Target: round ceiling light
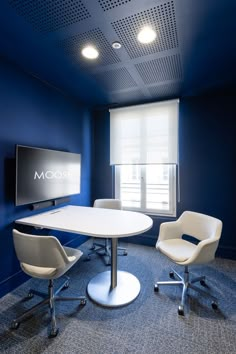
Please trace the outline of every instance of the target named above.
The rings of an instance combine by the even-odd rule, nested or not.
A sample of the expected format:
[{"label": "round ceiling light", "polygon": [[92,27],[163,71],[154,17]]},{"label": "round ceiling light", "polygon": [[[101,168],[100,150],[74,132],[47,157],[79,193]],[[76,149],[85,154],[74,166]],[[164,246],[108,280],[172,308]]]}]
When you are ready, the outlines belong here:
[{"label": "round ceiling light", "polygon": [[115,49],[120,49],[121,47],[121,43],[117,41],[116,41],[112,43],[112,47]]},{"label": "round ceiling light", "polygon": [[92,59],[90,60],[96,59],[99,55],[99,53],[97,49],[93,46],[89,45],[89,46],[84,47],[81,52],[84,57],[88,59]]},{"label": "round ceiling light", "polygon": [[146,26],[140,30],[137,37],[138,41],[144,44],[146,44],[150,43],[154,41],[156,37],[156,33],[151,27],[147,26]]}]

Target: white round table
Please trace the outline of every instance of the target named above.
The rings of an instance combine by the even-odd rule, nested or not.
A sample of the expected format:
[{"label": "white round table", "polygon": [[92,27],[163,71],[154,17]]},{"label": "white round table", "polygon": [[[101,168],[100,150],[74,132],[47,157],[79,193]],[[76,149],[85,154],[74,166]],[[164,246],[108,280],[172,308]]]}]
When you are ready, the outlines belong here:
[{"label": "white round table", "polygon": [[111,270],[98,274],[88,283],[87,290],[89,297],[97,303],[104,306],[111,307],[121,306],[132,302],[138,295],[140,291],[140,284],[138,279],[130,273],[117,270],[117,238],[133,236],[144,232],[148,230],[152,227],[153,222],[151,218],[141,213],[119,210],[97,208],[69,205],[64,207],[41,213],[17,220],[14,222],[21,224],[37,227],[57,230],[85,235],[102,238],[110,238],[112,247],[111,252]]}]

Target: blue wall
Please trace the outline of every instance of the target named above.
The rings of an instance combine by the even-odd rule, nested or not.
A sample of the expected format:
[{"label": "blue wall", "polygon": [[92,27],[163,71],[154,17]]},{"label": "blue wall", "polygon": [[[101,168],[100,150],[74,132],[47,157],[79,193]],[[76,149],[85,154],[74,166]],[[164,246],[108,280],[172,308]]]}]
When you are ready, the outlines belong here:
[{"label": "blue wall", "polygon": [[[218,255],[236,259],[236,240],[233,222],[233,192],[235,188],[233,182],[233,172],[235,157],[233,161],[235,130],[233,126],[235,112],[235,96],[219,96],[211,97],[202,97],[180,99],[179,138],[180,178],[180,201],[177,206],[177,213],[178,217],[184,210],[191,210],[208,214],[220,218],[223,222],[223,230]],[[97,111],[94,124],[95,134],[94,140],[96,149],[93,154],[96,162],[93,172],[93,199],[114,196],[112,181],[113,171],[109,164],[109,111]],[[154,225],[147,235],[129,238],[129,242],[138,242],[151,245],[155,244],[159,230],[160,223],[174,219],[154,217]]]},{"label": "blue wall", "polygon": [[[27,207],[14,207],[15,174],[15,145],[19,144],[45,148],[62,150],[81,154],[82,161],[81,182],[81,194],[71,197],[71,204],[84,205],[90,205],[91,197],[91,155],[92,133],[92,119],[90,110],[86,107],[80,106],[39,81],[25,74],[7,62],[0,60],[0,127],[0,161],[1,165],[0,172],[0,296],[14,288],[24,279],[14,252],[11,232],[14,225],[14,220],[34,213]],[[68,243],[76,245],[84,241],[85,237],[76,237],[72,234],[56,233],[63,244]]]},{"label": "blue wall", "polygon": [[[15,145],[20,144],[68,151],[82,154],[81,195],[71,197],[71,203],[79,205],[90,205],[92,200],[98,198],[113,197],[113,171],[109,164],[109,111],[97,111],[93,119],[89,108],[75,103],[39,81],[25,74],[14,66],[0,59],[0,124],[0,160],[1,164],[0,175],[0,296],[11,290],[27,278],[22,273],[15,255],[11,234],[15,219],[34,213],[26,207],[14,207],[15,171]],[[219,249],[219,255],[231,258],[236,258],[236,239],[234,235],[233,218],[233,193],[234,189],[233,180],[233,140],[235,136],[233,126],[235,96],[217,96],[215,97],[199,97],[182,99],[180,103],[180,193],[181,199],[178,205],[178,216],[185,210],[193,210],[209,214],[220,218],[223,222],[223,231]],[[170,219],[155,217],[154,224],[148,235],[127,239],[131,241],[155,245],[160,223]],[[84,241],[83,237],[62,233],[56,233],[63,244],[69,243],[75,246]]]}]

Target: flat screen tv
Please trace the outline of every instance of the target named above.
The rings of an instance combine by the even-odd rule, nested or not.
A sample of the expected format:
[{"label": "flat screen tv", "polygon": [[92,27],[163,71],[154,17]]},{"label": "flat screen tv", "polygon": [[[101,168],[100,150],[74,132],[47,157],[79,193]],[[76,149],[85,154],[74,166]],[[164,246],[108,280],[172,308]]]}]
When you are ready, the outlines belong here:
[{"label": "flat screen tv", "polygon": [[17,145],[16,148],[16,187],[15,202],[16,206],[35,203],[64,197],[80,193],[81,160],[81,155],[79,154],[53,150]]}]

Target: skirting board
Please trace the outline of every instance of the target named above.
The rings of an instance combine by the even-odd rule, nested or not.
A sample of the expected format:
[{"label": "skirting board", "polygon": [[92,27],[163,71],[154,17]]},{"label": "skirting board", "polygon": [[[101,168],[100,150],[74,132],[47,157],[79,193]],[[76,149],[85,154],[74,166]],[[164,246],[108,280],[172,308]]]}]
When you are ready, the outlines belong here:
[{"label": "skirting board", "polygon": [[139,244],[147,246],[155,247],[156,242],[157,240],[157,236],[155,235],[147,235],[143,234],[145,235],[139,235],[126,238],[122,238],[120,239],[121,243],[123,241],[130,243]]},{"label": "skirting board", "polygon": [[216,252],[216,255],[217,257],[229,259],[236,260],[236,248],[232,248],[223,246],[219,246]]},{"label": "skirting board", "polygon": [[[124,242],[139,244],[148,246],[155,247],[157,240],[157,236],[155,235],[148,235],[142,234],[144,235],[140,235],[127,238],[123,238],[120,240],[126,241]],[[232,248],[223,246],[219,246],[217,250],[216,255],[217,257],[229,259],[236,260],[236,248]]]}]

